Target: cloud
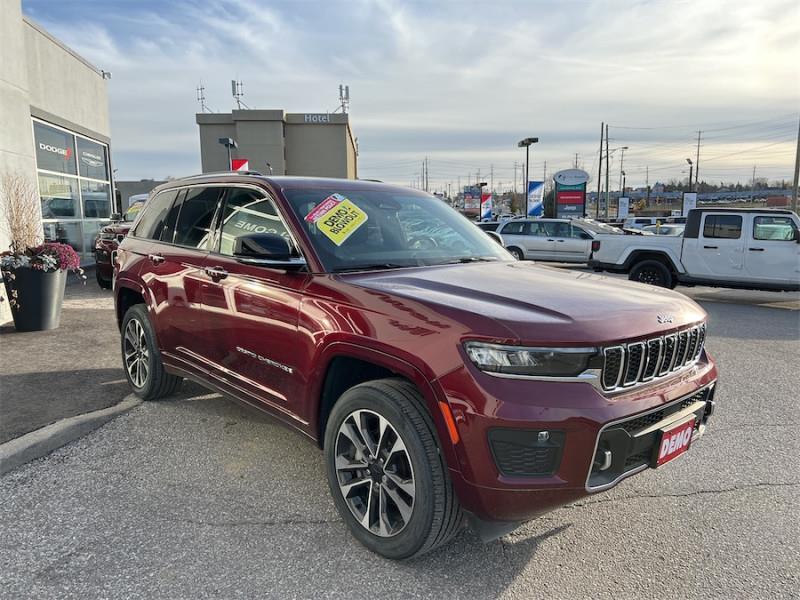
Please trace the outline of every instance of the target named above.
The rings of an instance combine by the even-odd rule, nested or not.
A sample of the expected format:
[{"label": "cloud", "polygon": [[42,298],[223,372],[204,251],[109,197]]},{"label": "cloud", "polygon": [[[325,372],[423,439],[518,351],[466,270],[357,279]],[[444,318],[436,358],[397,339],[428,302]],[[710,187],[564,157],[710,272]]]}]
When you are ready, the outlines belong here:
[{"label": "cloud", "polygon": [[[753,163],[760,161],[769,177],[789,176],[793,165],[792,141],[796,133],[800,90],[796,57],[800,54],[800,10],[793,2],[732,3],[719,0],[699,2],[550,2],[518,3],[353,1],[349,2],[260,2],[253,0],[218,0],[200,3],[118,3],[107,0],[76,2],[64,11],[43,0],[25,0],[23,8],[53,33],[91,61],[115,74],[109,85],[114,157],[121,177],[157,177],[199,171],[195,89],[202,80],[210,108],[230,110],[229,80],[242,79],[249,106],[316,112],[336,108],[338,83],[350,84],[352,125],[359,139],[361,172],[366,175],[407,184],[427,153],[442,166],[430,179],[440,185],[480,165],[512,173],[514,162],[523,159],[515,140],[531,134],[541,137],[534,154],[539,166],[570,167],[576,152],[588,169],[596,159],[600,121],[611,122],[612,143],[631,146],[625,160],[634,186],[643,183],[647,166],[677,178],[696,141],[696,130],[757,122],[764,125],[729,130],[703,144],[702,152],[716,157],[717,171],[747,180]],[[656,127],[652,130],[624,129],[620,126]]]}]

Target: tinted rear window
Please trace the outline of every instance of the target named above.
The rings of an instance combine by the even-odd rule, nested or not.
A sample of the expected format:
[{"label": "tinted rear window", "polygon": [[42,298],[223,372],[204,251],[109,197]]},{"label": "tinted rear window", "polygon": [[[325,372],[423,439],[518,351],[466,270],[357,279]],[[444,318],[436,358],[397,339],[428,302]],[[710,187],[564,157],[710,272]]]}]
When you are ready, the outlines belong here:
[{"label": "tinted rear window", "polygon": [[722,215],[708,214],[705,218],[703,233],[703,237],[708,238],[735,239],[741,238],[742,218],[740,215]]}]

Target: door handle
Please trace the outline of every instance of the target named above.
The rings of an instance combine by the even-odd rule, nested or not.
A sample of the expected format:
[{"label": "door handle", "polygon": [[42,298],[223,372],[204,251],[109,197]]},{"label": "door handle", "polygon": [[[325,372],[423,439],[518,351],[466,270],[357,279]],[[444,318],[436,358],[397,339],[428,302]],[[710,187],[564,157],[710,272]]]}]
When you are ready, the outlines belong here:
[{"label": "door handle", "polygon": [[160,264],[164,262],[165,258],[160,254],[150,254],[149,253],[148,258],[153,264]]},{"label": "door handle", "polygon": [[763,252],[764,250],[764,248],[749,248],[749,251],[754,251]]},{"label": "door handle", "polygon": [[206,267],[204,270],[207,275],[216,281],[226,278],[228,275],[227,271],[220,267]]},{"label": "door handle", "polygon": [[547,240],[548,242],[552,242],[556,240],[549,238]]},{"label": "door handle", "polygon": [[556,242],[562,243],[566,240],[560,239],[559,239],[555,241],[558,241]]},{"label": "door handle", "polygon": [[718,249],[718,246],[714,246],[704,245],[703,248],[706,249]]}]

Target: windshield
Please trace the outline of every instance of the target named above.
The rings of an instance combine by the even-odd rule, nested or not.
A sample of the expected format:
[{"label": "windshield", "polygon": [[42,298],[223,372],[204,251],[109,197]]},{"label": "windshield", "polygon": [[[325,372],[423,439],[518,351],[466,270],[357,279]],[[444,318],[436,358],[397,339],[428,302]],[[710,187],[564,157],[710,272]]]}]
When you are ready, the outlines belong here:
[{"label": "windshield", "polygon": [[462,262],[511,260],[510,255],[477,226],[446,205],[443,201],[424,193],[398,189],[374,190],[312,188],[314,189],[285,189],[284,194],[301,222],[327,272],[335,272],[431,265]]},{"label": "windshield", "polygon": [[618,234],[624,235],[624,232],[618,228],[597,221],[586,219],[575,220],[584,228],[595,233]]}]

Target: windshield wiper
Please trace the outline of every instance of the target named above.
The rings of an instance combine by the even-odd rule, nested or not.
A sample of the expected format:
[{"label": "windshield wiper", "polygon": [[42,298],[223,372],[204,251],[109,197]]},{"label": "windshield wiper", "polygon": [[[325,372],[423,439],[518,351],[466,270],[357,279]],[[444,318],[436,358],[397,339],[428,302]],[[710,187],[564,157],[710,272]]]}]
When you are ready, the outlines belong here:
[{"label": "windshield wiper", "polygon": [[441,263],[435,263],[438,264],[460,264],[480,262],[495,262],[499,258],[493,257],[467,256],[469,257],[461,257],[457,258]]},{"label": "windshield wiper", "polygon": [[418,265],[414,265],[391,263],[367,263],[364,264],[345,266],[334,268],[331,272],[338,273],[358,271],[383,270],[413,267]]}]

